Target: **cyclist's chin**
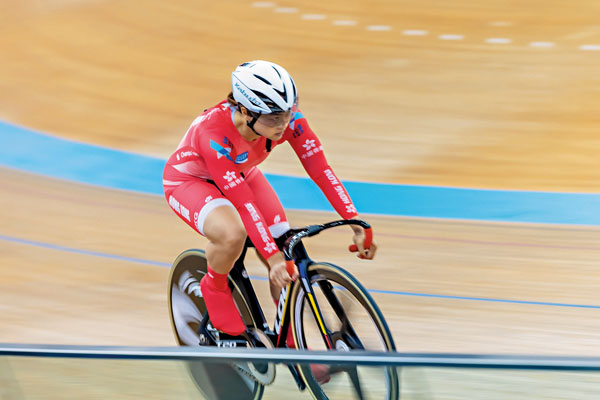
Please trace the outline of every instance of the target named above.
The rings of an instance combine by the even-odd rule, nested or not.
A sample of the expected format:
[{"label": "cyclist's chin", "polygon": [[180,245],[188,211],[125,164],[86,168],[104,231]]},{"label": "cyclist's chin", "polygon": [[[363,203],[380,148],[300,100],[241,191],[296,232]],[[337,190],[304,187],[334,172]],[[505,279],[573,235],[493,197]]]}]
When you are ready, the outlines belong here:
[{"label": "cyclist's chin", "polygon": [[264,135],[265,137],[274,141],[280,140],[282,137],[284,133],[284,130],[279,130],[275,129],[270,131],[266,134]]}]

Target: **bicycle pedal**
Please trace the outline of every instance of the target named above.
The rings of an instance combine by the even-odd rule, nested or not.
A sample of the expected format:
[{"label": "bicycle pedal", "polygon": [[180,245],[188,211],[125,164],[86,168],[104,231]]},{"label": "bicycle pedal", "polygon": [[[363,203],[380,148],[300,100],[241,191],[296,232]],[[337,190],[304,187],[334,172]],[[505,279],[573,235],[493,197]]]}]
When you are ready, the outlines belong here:
[{"label": "bicycle pedal", "polygon": [[199,337],[199,345],[202,346],[207,346],[211,344],[210,340],[206,335],[202,334],[200,334]]}]

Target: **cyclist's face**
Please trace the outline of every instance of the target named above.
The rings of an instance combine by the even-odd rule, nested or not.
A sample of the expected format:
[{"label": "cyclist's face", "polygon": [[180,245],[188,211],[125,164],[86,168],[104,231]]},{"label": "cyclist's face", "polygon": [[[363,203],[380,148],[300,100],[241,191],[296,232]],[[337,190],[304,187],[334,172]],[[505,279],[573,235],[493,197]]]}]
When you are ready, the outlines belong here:
[{"label": "cyclist's face", "polygon": [[292,119],[295,113],[292,110],[284,113],[268,114],[260,115],[255,124],[255,130],[267,138],[273,140],[279,140],[283,135],[283,133]]}]

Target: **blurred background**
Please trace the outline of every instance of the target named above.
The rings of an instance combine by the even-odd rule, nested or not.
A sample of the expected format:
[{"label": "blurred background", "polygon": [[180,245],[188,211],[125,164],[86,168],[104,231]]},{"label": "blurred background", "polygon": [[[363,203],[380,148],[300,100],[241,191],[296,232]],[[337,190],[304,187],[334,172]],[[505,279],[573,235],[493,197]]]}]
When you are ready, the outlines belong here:
[{"label": "blurred background", "polygon": [[[517,223],[495,205],[486,207],[493,218],[450,218],[442,212],[429,218],[416,218],[406,211],[411,202],[399,196],[394,215],[363,215],[374,227],[380,254],[371,264],[358,260],[344,250],[352,237],[343,230],[308,244],[313,257],[345,266],[370,290],[386,316],[400,352],[599,356],[600,333],[600,228],[589,220],[600,215],[600,26],[598,1],[410,0],[267,2],[244,1],[4,0],[0,5],[0,176],[3,194],[0,199],[0,342],[45,344],[175,346],[167,309],[167,282],[170,263],[186,248],[203,248],[206,242],[177,218],[161,196],[63,180],[49,174],[26,173],[32,158],[43,155],[48,163],[72,168],[68,154],[55,155],[50,147],[32,147],[23,139],[31,130],[73,141],[165,160],[172,153],[196,116],[224,99],[230,90],[230,74],[239,63],[259,58],[276,62],[292,73],[299,90],[301,110],[323,144],[328,161],[342,180],[376,183],[396,188],[406,185],[474,189],[495,194],[544,192],[554,213],[580,212],[577,224]],[[52,367],[31,369],[32,362],[0,360],[2,377],[22,387],[16,398],[45,398],[49,393],[32,390]],[[281,145],[260,168],[266,173],[306,177],[292,149]],[[336,219],[332,211],[289,210],[292,226]],[[596,386],[574,397],[557,389],[540,398],[596,398],[598,378],[589,378]],[[438,390],[411,393],[416,398],[465,398],[458,387],[454,395]],[[257,283],[269,321],[273,311],[264,280]],[[426,382],[436,376],[419,372],[402,376],[406,382]],[[266,278],[266,271],[252,256],[248,264],[251,275]],[[496,392],[516,385],[491,377]],[[379,193],[360,193],[377,204]],[[584,199],[585,206],[572,206],[571,198]],[[116,170],[128,175],[127,166],[111,165]],[[485,210],[488,199],[481,197],[477,204]],[[6,158],[17,159],[20,167],[4,162]],[[449,206],[442,195],[433,201]],[[542,380],[561,381],[542,374]],[[58,376],[74,374],[68,368]]]}]

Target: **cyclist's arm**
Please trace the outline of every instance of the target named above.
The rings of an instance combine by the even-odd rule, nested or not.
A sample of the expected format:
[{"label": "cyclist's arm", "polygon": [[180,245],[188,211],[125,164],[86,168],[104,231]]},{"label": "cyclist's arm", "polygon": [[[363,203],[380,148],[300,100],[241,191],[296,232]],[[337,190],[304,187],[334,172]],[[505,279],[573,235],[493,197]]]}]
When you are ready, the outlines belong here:
[{"label": "cyclist's arm", "polygon": [[278,249],[268,228],[268,224],[262,215],[254,200],[254,196],[250,188],[245,180],[238,171],[235,164],[224,156],[218,158],[216,150],[211,148],[211,140],[218,144],[222,143],[223,136],[206,134],[200,138],[200,145],[201,151],[212,179],[217,185],[222,192],[232,203],[238,212],[249,236],[252,241],[261,255],[267,260],[271,257],[279,253]]},{"label": "cyclist's arm", "polygon": [[321,143],[300,112],[298,112],[294,121],[294,132],[288,139],[306,171],[314,182],[318,185],[330,203],[342,218],[347,219],[354,218],[358,215],[356,209],[348,193],[342,183],[337,177],[329,165],[323,152]]}]

